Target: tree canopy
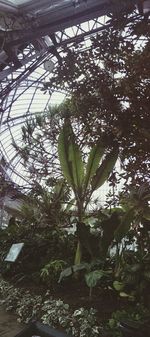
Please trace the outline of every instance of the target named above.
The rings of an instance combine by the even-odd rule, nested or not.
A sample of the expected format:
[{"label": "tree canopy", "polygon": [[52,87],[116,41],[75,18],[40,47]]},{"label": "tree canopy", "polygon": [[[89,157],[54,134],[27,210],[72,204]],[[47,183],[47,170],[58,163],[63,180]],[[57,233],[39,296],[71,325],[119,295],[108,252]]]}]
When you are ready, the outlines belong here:
[{"label": "tree canopy", "polygon": [[149,48],[150,46],[148,21],[133,11],[132,13],[123,13],[122,16],[114,17],[108,21],[111,24],[109,29],[104,30],[91,39],[91,47],[79,53],[80,46],[76,46],[67,52],[61,67],[56,68],[55,73],[50,82],[46,84],[46,88],[52,88],[65,87],[69,88],[71,93],[70,108],[78,118],[82,124],[82,132],[84,132],[84,139],[92,144],[98,136],[104,134],[110,144],[115,140],[119,143],[121,150],[122,166],[133,181],[143,181],[149,178],[150,174],[149,165],[149,156],[150,148],[149,143],[150,135],[149,100],[150,94],[149,77],[150,73],[149,62]]},{"label": "tree canopy", "polygon": [[70,94],[65,103],[58,107],[53,108],[49,114],[44,117],[37,117],[30,124],[23,128],[23,140],[25,144],[24,149],[18,149],[27,163],[32,162],[29,166],[31,173],[43,174],[53,176],[55,172],[59,172],[56,147],[59,131],[62,125],[64,118],[69,118],[74,125],[76,135],[80,143],[80,147],[90,147],[97,142],[98,139],[103,139],[110,147],[117,143],[120,149],[120,157],[126,181],[134,184],[148,181],[150,177],[149,157],[150,149],[149,141],[150,137],[149,98],[150,94],[149,77],[150,73],[149,62],[149,28],[147,20],[132,10],[130,13],[124,12],[118,16],[113,16],[108,19],[109,28],[103,30],[90,39],[90,46],[84,50],[82,44],[74,45],[69,49],[64,49],[62,55],[62,65],[55,68],[54,73],[49,82],[45,83],[43,90],[49,90],[50,94],[55,89],[65,89]]}]

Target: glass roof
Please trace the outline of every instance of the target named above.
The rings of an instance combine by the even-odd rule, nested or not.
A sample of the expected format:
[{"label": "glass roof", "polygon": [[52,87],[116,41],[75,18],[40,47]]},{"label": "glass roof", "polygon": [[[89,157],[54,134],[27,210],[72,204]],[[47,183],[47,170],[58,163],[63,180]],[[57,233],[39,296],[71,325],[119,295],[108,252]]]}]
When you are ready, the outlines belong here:
[{"label": "glass roof", "polygon": [[[17,145],[21,145],[21,129],[26,120],[30,120],[31,116],[37,113],[41,113],[48,108],[49,104],[57,104],[61,103],[65,96],[64,92],[59,93],[54,91],[50,98],[49,93],[43,94],[41,90],[44,81],[49,78],[49,71],[45,70],[44,65],[44,61],[51,59],[55,67],[58,61],[49,48],[54,46],[52,39],[49,45],[46,46],[46,38],[43,39],[43,35],[39,43],[42,45],[37,53],[35,45],[30,44],[22,51],[18,52],[18,60],[22,66],[15,69],[14,65],[10,62],[8,67],[4,60],[4,70],[0,72],[1,80],[0,87],[2,95],[2,112],[0,124],[1,128],[0,140],[1,150],[1,158],[5,158],[5,165],[3,165],[3,169],[12,180],[19,186],[25,186],[29,185],[29,174],[23,164],[22,160],[17,154],[12,144],[14,140]],[[81,41],[84,42],[84,48],[87,48],[89,41],[89,37],[91,34],[95,34],[106,26],[106,17],[101,16],[87,20],[80,18],[79,23],[71,27],[63,29],[62,30],[58,23],[58,28],[55,33],[55,41],[59,52],[61,52],[61,46],[65,45],[69,47],[75,42]],[[74,4],[74,11],[76,10],[75,6],[80,5],[80,1],[72,1],[68,0],[60,1],[46,1],[40,2],[36,0],[31,1],[21,0],[9,0],[9,2],[18,5],[29,3],[33,4],[40,3],[42,14],[42,4],[49,4],[50,6],[56,4]],[[92,4],[92,1],[83,1],[81,3],[88,6]],[[98,4],[98,0],[94,0],[93,4]],[[21,35],[18,36],[21,40]],[[107,1],[103,1],[105,4]]]},{"label": "glass roof", "polygon": [[30,1],[31,0],[11,0],[7,1],[10,2],[14,4],[15,5],[25,4],[26,3]]},{"label": "glass roof", "polygon": [[[9,169],[6,170],[12,180],[18,185],[28,185],[29,183],[28,178],[29,180],[28,172],[25,168],[21,160],[17,154],[13,145],[14,140],[19,147],[22,143],[21,136],[21,129],[26,120],[30,119],[32,115],[40,113],[47,109],[49,104],[60,104],[66,95],[63,93],[54,92],[50,97],[49,93],[44,94],[41,90],[42,86],[42,79],[48,79],[49,73],[45,71],[44,66],[42,65],[36,69],[26,81],[22,82],[20,87],[16,91],[16,89],[11,92],[8,97],[7,102],[8,107],[3,115],[2,119],[0,140],[1,144],[1,149],[7,163],[9,163]],[[53,57],[53,62],[56,62],[54,58]],[[10,103],[14,100],[13,104]]]}]

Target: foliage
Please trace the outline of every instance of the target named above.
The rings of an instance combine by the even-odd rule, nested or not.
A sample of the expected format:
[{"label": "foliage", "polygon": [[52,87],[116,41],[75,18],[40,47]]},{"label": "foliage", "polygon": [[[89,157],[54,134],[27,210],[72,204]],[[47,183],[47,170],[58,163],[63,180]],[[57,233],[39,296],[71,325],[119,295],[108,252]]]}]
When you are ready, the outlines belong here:
[{"label": "foliage", "polygon": [[14,183],[6,176],[4,168],[7,167],[7,163],[4,157],[2,156],[0,160],[1,169],[0,172],[0,194],[1,202],[6,195],[9,195],[10,197],[17,198],[21,198],[23,196],[21,192],[21,188],[19,189],[18,187],[16,190],[16,187]]},{"label": "foliage", "polygon": [[56,286],[56,282],[58,281],[59,277],[60,274],[63,268],[65,267],[66,263],[64,260],[60,260],[61,259],[57,260],[52,260],[41,269],[40,276],[43,281],[49,286]]},{"label": "foliage", "polygon": [[[76,202],[78,222],[77,227],[78,244],[76,252],[75,260],[75,264],[80,264],[82,252],[83,243],[82,238],[84,235],[84,242],[87,241],[88,248],[92,257],[92,251],[90,247],[89,232],[84,223],[85,212],[88,205],[91,199],[93,192],[97,189],[102,186],[109,176],[114,167],[118,157],[118,148],[117,146],[108,152],[107,145],[99,141],[91,150],[88,158],[86,168],[82,158],[82,154],[77,144],[70,122],[67,119],[60,133],[58,141],[58,151],[61,168],[65,178],[73,190]],[[99,165],[100,160],[101,160],[101,164]]]},{"label": "foliage", "polygon": [[121,209],[118,210],[120,211],[114,210],[108,213],[111,213],[104,216],[106,217],[100,221],[100,227],[102,228],[103,232],[100,242],[100,254],[104,259],[107,255],[108,251],[108,249],[112,243],[114,241],[116,232],[120,227],[122,225],[123,219],[123,215],[124,215]]},{"label": "foliage", "polygon": [[150,209],[149,205],[150,197],[150,193],[149,184],[142,184],[142,185],[129,188],[128,191],[125,192],[120,195],[120,203],[125,210],[128,210],[132,208],[135,214],[136,218],[136,220],[140,222],[141,219],[143,218],[147,220],[150,220]]},{"label": "foliage", "polygon": [[132,208],[127,212],[126,211],[121,220],[121,222],[117,229],[116,227],[115,234],[115,238],[118,242],[122,240],[123,238],[128,232],[131,226],[132,221],[133,223],[134,216],[134,212]]},{"label": "foliage", "polygon": [[96,311],[92,308],[88,310],[83,308],[80,308],[71,313],[70,310],[69,305],[62,303],[64,302],[60,300],[56,301],[52,300],[50,301],[46,301],[44,307],[43,305],[43,309],[47,311],[47,313],[43,315],[42,319],[44,323],[46,323],[52,326],[63,327],[66,331],[66,332],[71,334],[73,336],[77,336],[82,337],[87,336],[91,336],[95,337],[95,336],[99,335],[100,327],[97,325],[95,313],[96,315]]},{"label": "foliage", "polygon": [[31,226],[32,225],[35,227],[40,226],[40,227],[44,226],[49,226],[51,230],[57,227],[57,228],[65,225],[65,222],[67,228],[67,216],[63,206],[70,198],[69,190],[62,180],[56,180],[52,182],[50,187],[44,187],[37,183],[35,183],[30,193],[26,198],[26,202],[22,204],[21,212],[20,216],[22,217],[22,221],[23,225],[27,225]]},{"label": "foliage", "polygon": [[[98,326],[96,316],[96,312],[93,308],[87,309],[82,308],[82,307],[75,310],[71,309],[68,304],[66,304],[60,299],[56,300],[51,298],[48,291],[44,296],[38,295],[34,295],[27,291],[23,292],[19,289],[15,289],[7,283],[1,280],[0,285],[0,293],[5,298],[1,302],[6,305],[7,310],[13,310],[17,312],[19,322],[24,322],[28,323],[32,318],[40,320],[44,323],[48,324],[54,328],[63,329],[68,333],[72,334],[72,336],[81,337],[88,337],[92,336],[95,337],[99,335],[100,330],[100,326]],[[15,294],[16,302],[14,300],[13,290]]]},{"label": "foliage", "polygon": [[3,280],[0,280],[0,287],[1,301],[0,303],[2,304],[6,304],[6,309],[7,311],[16,310],[17,306],[17,305],[20,301],[22,296],[22,291],[14,287],[14,286]]},{"label": "foliage", "polygon": [[[149,208],[149,189],[147,185],[143,185],[133,189],[127,193],[128,192],[121,194],[121,202],[123,209],[123,215],[120,226],[115,230],[115,237],[117,240],[116,244],[114,241],[114,246],[116,246],[116,253],[113,259],[115,260],[114,275],[114,280],[113,287],[117,290],[121,297],[125,297],[133,301],[139,301],[145,305],[149,305],[149,300],[148,291],[150,283],[149,276],[149,247],[150,242],[149,238],[150,221],[148,220]],[[120,235],[120,240],[118,240]],[[124,221],[126,218],[126,222]]]},{"label": "foliage", "polygon": [[18,316],[18,321],[28,323],[29,321],[35,317],[39,319],[40,315],[41,306],[43,299],[41,295],[35,295],[31,294],[28,290],[24,291],[23,289],[17,288],[5,281],[1,280],[0,283],[0,292],[2,299],[0,304],[4,304],[7,311],[11,311],[16,312],[19,317]]},{"label": "foliage", "polygon": [[113,312],[112,316],[109,320],[106,326],[106,331],[114,337],[122,337],[122,334],[119,328],[121,320],[122,321],[128,321],[128,320],[132,322],[139,322],[141,323],[146,321],[144,320],[148,320],[150,316],[150,312],[144,307],[138,304],[137,304],[136,308],[130,307],[128,307],[128,310],[118,310],[114,312]]},{"label": "foliage", "polygon": [[[63,258],[68,264],[72,263],[75,250],[76,238],[72,234],[68,235],[67,231],[60,229],[49,231],[49,226],[35,229],[34,226],[29,226],[19,225],[15,231],[10,231],[9,233],[9,228],[2,230],[0,253],[1,259],[0,258],[1,272],[3,277],[10,278],[14,280],[14,282],[19,282],[23,281],[27,282],[31,280],[36,283],[40,283],[41,281],[40,275],[41,269],[51,261],[59,261]],[[12,244],[18,242],[24,242],[24,247],[21,253],[15,263],[11,264],[4,261],[4,259],[10,248]],[[51,282],[54,286],[54,278],[56,286],[57,284],[58,276],[54,277],[54,274],[51,273],[49,284],[49,286]],[[43,279],[43,283],[47,283],[49,279]]]},{"label": "foliage", "polygon": [[104,135],[109,145],[117,140],[120,146],[121,151],[122,165],[124,169],[124,179],[133,183],[149,180],[150,173],[149,168],[149,140],[150,136],[149,123],[149,34],[150,32],[148,22],[138,15],[135,11],[127,12],[122,11],[122,13],[112,15],[112,19],[108,18],[105,24],[109,25],[109,29],[105,29],[98,33],[97,36],[91,38],[91,46],[86,50],[81,50],[82,45],[75,45],[69,50],[65,49],[66,57],[63,57],[62,66],[55,69],[54,74],[49,81],[44,85],[44,89],[54,89],[67,88],[71,93],[71,98],[68,104],[73,116],[75,116],[82,128],[83,137],[85,144],[91,145]]},{"label": "foliage", "polygon": [[72,276],[74,273],[85,270],[89,270],[89,266],[91,266],[87,263],[80,263],[82,264],[73,265],[69,267],[68,267],[61,271],[59,279],[59,284],[64,278]]},{"label": "foliage", "polygon": [[85,278],[87,286],[90,288],[90,292],[89,295],[91,299],[92,295],[92,290],[99,282],[100,284],[101,279],[104,279],[104,283],[106,279],[107,281],[107,277],[108,279],[111,273],[111,270],[94,270],[92,271],[91,271],[85,274]]},{"label": "foliage", "polygon": [[115,237],[117,240],[121,240],[127,233],[130,228],[132,222],[136,226],[137,230],[139,228],[143,219],[150,220],[150,208],[149,204],[150,198],[149,188],[148,184],[144,184],[140,186],[134,186],[134,189],[133,187],[129,190],[125,192],[120,195],[120,203],[125,213],[120,224],[116,230],[115,233]]},{"label": "foliage", "polygon": [[41,307],[43,300],[42,296],[41,295],[37,295],[31,296],[31,294],[28,290],[24,292],[22,297],[19,302],[16,309],[15,310],[18,316],[18,321],[27,323],[31,321],[33,319],[40,319],[41,313]]},{"label": "foliage", "polygon": [[[17,282],[25,277],[31,280],[44,283],[52,288],[56,287],[59,273],[60,281],[65,277],[78,274],[91,291],[97,285],[111,290],[111,294],[118,295],[126,300],[140,303],[135,310],[122,311],[114,313],[108,324],[108,331],[118,337],[118,323],[121,319],[128,318],[141,321],[147,312],[142,305],[148,306],[150,281],[149,256],[150,243],[149,236],[150,225],[149,160],[149,141],[150,137],[149,120],[149,27],[146,20],[132,11],[115,14],[108,21],[109,28],[101,31],[91,39],[91,46],[86,50],[79,45],[74,45],[69,50],[65,48],[61,67],[56,68],[50,82],[45,84],[44,90],[62,88],[70,91],[70,96],[63,104],[49,109],[43,116],[36,114],[22,129],[22,147],[14,146],[22,158],[31,175],[32,188],[21,211],[22,218],[6,229],[0,231],[1,245],[0,252],[2,273]],[[97,323],[95,310],[79,308],[75,311],[62,301],[52,299],[48,293],[42,296],[31,296],[30,292],[17,289],[1,281],[0,290],[5,295],[4,302],[8,309],[15,309],[21,321],[28,322],[33,316],[55,327],[61,327],[75,336],[96,336],[100,334],[100,327]],[[107,209],[97,209],[92,214],[87,210],[94,192],[108,179],[113,187],[123,178],[124,180],[124,190],[117,201],[118,209],[107,202]],[[25,242],[24,251],[14,265],[4,264],[3,259],[12,243]],[[77,224],[76,235],[72,236],[63,230],[64,227],[71,227],[71,217]],[[119,150],[122,172],[118,174],[114,169]],[[111,256],[111,247],[116,249],[115,256]],[[99,265],[94,264],[96,258],[101,258]],[[136,248],[134,252],[130,250],[133,243]],[[72,259],[77,244],[75,261]],[[5,194],[5,185],[0,193]],[[94,225],[90,228],[92,216]],[[75,199],[71,200],[73,191]],[[61,179],[63,174],[65,182]],[[81,259],[86,262],[81,264]]]},{"label": "foliage", "polygon": [[135,307],[129,305],[127,310],[118,310],[113,313],[110,319],[106,322],[101,322],[101,324],[98,324],[96,314],[96,310],[92,308],[86,309],[82,307],[74,309],[60,299],[53,299],[50,295],[49,291],[42,295],[37,295],[33,294],[29,291],[25,291],[12,286],[7,282],[1,280],[0,285],[1,303],[5,304],[6,310],[12,310],[17,313],[19,322],[29,322],[32,318],[37,319],[44,323],[48,324],[53,327],[58,329],[62,329],[73,336],[78,337],[95,337],[101,335],[105,331],[106,335],[116,337],[121,336],[119,326],[120,321],[128,320],[142,323],[149,319],[150,313],[148,309],[138,303]]},{"label": "foliage", "polygon": [[114,13],[111,18],[107,18],[105,23],[107,28],[99,31],[98,34],[91,38],[89,48],[85,50],[82,43],[74,44],[69,50],[65,47],[63,51],[63,55],[62,64],[55,68],[54,73],[49,82],[45,83],[43,90],[49,90],[51,94],[55,88],[70,91],[70,95],[64,104],[54,107],[49,107],[48,111],[42,115],[38,113],[22,127],[22,136],[23,146],[14,145],[28,168],[32,179],[39,182],[44,181],[48,186],[50,177],[59,178],[61,174],[58,159],[57,145],[58,137],[66,116],[70,119],[80,147],[93,147],[99,139],[104,139],[108,146],[112,146],[116,141],[119,145],[123,171],[120,178],[124,177],[126,183],[134,185],[135,181],[139,184],[144,181],[149,181],[150,174],[149,167],[149,141],[150,137],[149,122],[149,36],[150,31],[147,20],[140,14],[139,16],[133,5],[129,10],[125,10]]},{"label": "foliage", "polygon": [[30,184],[32,181],[33,185],[37,182],[39,184],[43,183],[47,186],[52,186],[60,177],[60,169],[57,160],[57,142],[61,127],[64,120],[64,110],[63,105],[56,107],[49,107],[49,110],[41,115],[38,114],[31,118],[31,120],[26,122],[22,129],[22,145],[20,148],[14,141],[13,145],[15,149],[22,159],[30,174]]},{"label": "foliage", "polygon": [[117,281],[114,282],[114,288],[119,292],[121,297],[126,297],[130,299],[135,301],[135,300],[145,304],[149,306],[149,295],[148,295],[150,284],[150,257],[148,253],[143,256],[139,251],[135,252],[128,252],[126,251],[123,256],[124,260],[122,266],[122,267],[118,276],[119,282]]},{"label": "foliage", "polygon": [[80,273],[82,279],[84,275],[84,277],[86,285],[89,287],[89,297],[92,298],[92,289],[98,285],[105,288],[107,287],[107,282],[111,281],[110,283],[112,283],[112,271],[111,269],[106,269],[104,265],[103,261],[96,260],[89,263],[83,263],[71,266],[64,269],[60,274],[59,283],[65,278],[72,277],[75,273]]},{"label": "foliage", "polygon": [[[81,153],[76,142],[75,137],[71,126],[67,121],[64,125],[59,137],[58,142],[58,151],[61,168],[64,175],[68,183],[72,188],[74,192],[78,209],[78,212],[80,212],[79,204],[83,205],[84,209],[86,209],[92,194],[95,190],[102,186],[109,176],[111,172],[115,165],[116,161],[118,157],[118,150],[117,146],[108,152],[107,145],[99,141],[91,150],[88,158],[86,168],[84,166]],[[88,189],[89,185],[91,185],[90,191]],[[99,164],[100,160],[102,161],[100,167]],[[105,152],[105,158],[103,157]]]}]

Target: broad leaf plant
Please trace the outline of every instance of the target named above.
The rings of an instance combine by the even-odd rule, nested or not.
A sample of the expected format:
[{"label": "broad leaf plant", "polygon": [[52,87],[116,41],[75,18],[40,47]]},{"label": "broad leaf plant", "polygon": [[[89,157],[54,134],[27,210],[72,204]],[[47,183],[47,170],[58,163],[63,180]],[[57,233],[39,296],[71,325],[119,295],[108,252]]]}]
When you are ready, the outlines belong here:
[{"label": "broad leaf plant", "polygon": [[64,124],[60,133],[58,141],[58,151],[59,159],[63,175],[69,185],[74,193],[77,211],[77,219],[78,217],[77,230],[78,242],[75,259],[75,264],[80,264],[81,260],[82,250],[82,240],[84,236],[88,245],[88,234],[86,226],[84,223],[84,218],[87,207],[91,199],[93,192],[99,188],[105,183],[113,169],[115,165],[118,158],[118,148],[113,148],[109,150],[106,145],[102,141],[98,141],[92,148],[89,154],[88,159],[86,165],[83,160],[81,151],[77,143],[71,124],[67,120]]}]

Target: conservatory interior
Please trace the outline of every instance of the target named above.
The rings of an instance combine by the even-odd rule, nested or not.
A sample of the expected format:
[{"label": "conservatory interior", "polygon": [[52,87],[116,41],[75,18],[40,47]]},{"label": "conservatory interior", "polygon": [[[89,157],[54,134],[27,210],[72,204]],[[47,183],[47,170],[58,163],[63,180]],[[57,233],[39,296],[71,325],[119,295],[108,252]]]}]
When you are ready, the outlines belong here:
[{"label": "conservatory interior", "polygon": [[150,142],[150,119],[149,114],[150,80],[150,0],[1,0],[0,5],[0,337],[150,337]]}]

